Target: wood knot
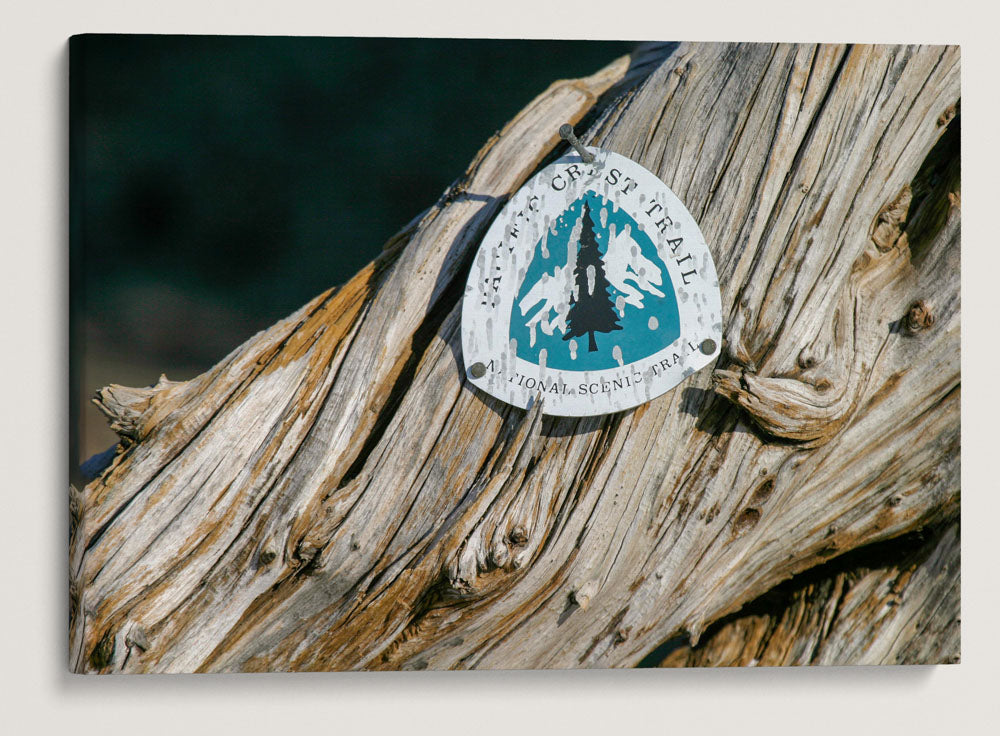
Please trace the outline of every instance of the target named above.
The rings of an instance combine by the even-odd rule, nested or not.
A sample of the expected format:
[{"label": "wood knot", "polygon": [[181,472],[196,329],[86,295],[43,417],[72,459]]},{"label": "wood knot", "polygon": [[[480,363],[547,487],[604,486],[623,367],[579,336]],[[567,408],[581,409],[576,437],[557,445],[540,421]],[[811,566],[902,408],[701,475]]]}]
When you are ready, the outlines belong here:
[{"label": "wood knot", "polygon": [[518,524],[510,531],[508,538],[511,543],[517,545],[524,545],[528,540],[528,535],[526,530],[523,525]]},{"label": "wood knot", "polygon": [[721,510],[720,505],[716,503],[706,511],[699,515],[699,518],[703,518],[706,524],[711,524],[718,516]]},{"label": "wood knot", "polygon": [[277,552],[274,535],[270,534],[264,538],[260,545],[258,553],[258,563],[261,567],[266,566],[273,562],[277,557]]},{"label": "wood knot", "polygon": [[734,536],[741,536],[756,526],[760,519],[761,515],[759,510],[751,507],[743,510],[733,523],[733,532]]},{"label": "wood knot", "polygon": [[452,591],[461,595],[466,595],[471,594],[474,590],[472,583],[464,577],[454,577],[449,579],[449,585]]},{"label": "wood knot", "polygon": [[114,632],[109,629],[98,642],[93,649],[89,658],[91,666],[98,670],[101,670],[110,665],[113,659],[116,645]]},{"label": "wood knot", "polygon": [[507,545],[498,543],[498,544],[493,545],[490,555],[490,561],[494,568],[504,568],[511,560],[511,556],[510,551]]},{"label": "wood knot", "polygon": [[938,127],[945,127],[954,119],[957,113],[957,106],[953,103],[946,108],[941,114],[937,120]]},{"label": "wood knot", "polygon": [[906,315],[903,320],[903,329],[908,334],[914,334],[924,330],[930,327],[934,324],[935,318],[923,300],[916,300],[909,308]]},{"label": "wood knot", "polygon": [[138,624],[133,624],[129,629],[125,637],[125,644],[129,649],[135,647],[143,651],[147,651],[150,645],[144,628]]},{"label": "wood knot", "polygon": [[899,240],[912,198],[912,193],[909,183],[901,189],[897,196],[880,210],[873,224],[871,237],[879,252],[888,252]]},{"label": "wood knot", "polygon": [[578,606],[582,610],[587,610],[595,593],[597,592],[598,585],[596,581],[590,580],[585,583],[577,589],[570,593],[570,601]]},{"label": "wood knot", "polygon": [[313,568],[317,563],[321,549],[319,545],[307,540],[304,540],[296,546],[294,553],[288,561],[289,566],[293,568]]},{"label": "wood knot", "polygon": [[818,355],[813,345],[808,345],[800,350],[799,354],[796,361],[799,367],[804,370],[808,370],[817,366],[821,361],[824,356]]},{"label": "wood knot", "polygon": [[763,504],[772,495],[774,488],[774,478],[768,478],[761,483],[754,492],[751,498],[751,503],[755,506]]}]

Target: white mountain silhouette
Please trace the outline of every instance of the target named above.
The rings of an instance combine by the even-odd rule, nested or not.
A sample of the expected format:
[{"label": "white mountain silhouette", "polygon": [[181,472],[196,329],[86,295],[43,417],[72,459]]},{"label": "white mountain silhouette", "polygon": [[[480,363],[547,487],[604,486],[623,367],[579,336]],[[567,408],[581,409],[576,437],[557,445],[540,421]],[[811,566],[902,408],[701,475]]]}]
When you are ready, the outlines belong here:
[{"label": "white mountain silhouette", "polygon": [[[643,256],[639,245],[631,236],[631,226],[627,224],[621,233],[616,233],[613,223],[609,228],[609,247],[604,259],[606,276],[611,284],[624,295],[624,302],[642,310],[644,291],[663,298],[664,293],[655,287],[662,285],[662,274],[660,268]],[[624,317],[624,308],[619,305],[619,314]]]},{"label": "white mountain silhouette", "polygon": [[538,280],[518,303],[522,316],[526,315],[538,302],[542,302],[542,307],[532,314],[525,324],[530,334],[530,346],[534,346],[536,339],[536,330],[539,325],[545,334],[552,335],[556,328],[565,333],[567,328],[566,319],[570,307],[569,296],[573,287],[573,269],[567,265],[566,267],[557,266],[552,274],[546,273]]},{"label": "white mountain silhouette", "polygon": [[[530,333],[530,346],[535,345],[538,327],[547,335],[552,335],[556,329],[565,334],[567,329],[566,318],[570,308],[569,297],[576,287],[574,273],[580,231],[583,224],[578,220],[567,245],[567,260],[565,266],[556,266],[551,273],[544,273],[531,287],[518,303],[522,318],[531,313],[525,324]],[[620,234],[612,223],[609,228],[609,244],[604,259],[606,277],[611,285],[620,292],[616,302],[616,309],[623,317],[626,304],[642,310],[644,295],[648,293],[661,297],[665,294],[656,287],[662,285],[661,269],[642,255],[641,248],[631,235],[631,226],[627,224]],[[533,311],[540,302],[541,307]]]}]

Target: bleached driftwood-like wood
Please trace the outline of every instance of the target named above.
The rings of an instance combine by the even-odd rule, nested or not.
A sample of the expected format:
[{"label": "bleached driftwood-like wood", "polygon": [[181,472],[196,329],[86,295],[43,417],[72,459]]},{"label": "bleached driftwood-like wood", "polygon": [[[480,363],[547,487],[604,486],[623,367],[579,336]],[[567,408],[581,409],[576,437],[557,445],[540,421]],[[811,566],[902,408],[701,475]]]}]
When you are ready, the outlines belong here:
[{"label": "bleached driftwood-like wood", "polygon": [[[374,264],[249,341],[197,379],[139,390],[108,387],[97,400],[124,441],[112,465],[79,496],[71,545],[71,666],[78,671],[109,672],[632,666],[665,640],[682,633],[696,643],[704,628],[790,577],[852,549],[954,517],[959,503],[959,316],[957,134],[959,56],[957,48],[716,44],[651,47],[586,79],[555,83],[486,144],[463,178],[392,241]],[[560,147],[556,130],[566,120],[577,124],[583,141],[625,154],[659,175],[687,205],[706,235],[721,281],[726,343],[720,363],[645,406],[603,418],[553,418],[507,406],[469,387],[461,372],[460,305],[468,264],[502,202]]]},{"label": "bleached driftwood-like wood", "polygon": [[773,590],[707,634],[696,647],[678,646],[659,663],[666,667],[699,666],[761,666],[877,664],[925,664],[952,663],[958,660],[960,631],[959,580],[960,547],[957,523],[897,560],[874,568],[841,569],[788,590]]}]

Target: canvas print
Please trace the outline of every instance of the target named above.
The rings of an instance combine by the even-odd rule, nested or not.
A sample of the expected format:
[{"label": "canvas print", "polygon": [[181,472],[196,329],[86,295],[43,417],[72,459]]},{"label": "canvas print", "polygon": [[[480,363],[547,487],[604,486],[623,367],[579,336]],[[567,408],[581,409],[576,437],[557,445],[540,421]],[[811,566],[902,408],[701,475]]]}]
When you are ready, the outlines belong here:
[{"label": "canvas print", "polygon": [[758,43],[85,35],[70,39],[70,393],[69,668],[87,674],[939,664],[960,659],[960,50],[954,46]]}]

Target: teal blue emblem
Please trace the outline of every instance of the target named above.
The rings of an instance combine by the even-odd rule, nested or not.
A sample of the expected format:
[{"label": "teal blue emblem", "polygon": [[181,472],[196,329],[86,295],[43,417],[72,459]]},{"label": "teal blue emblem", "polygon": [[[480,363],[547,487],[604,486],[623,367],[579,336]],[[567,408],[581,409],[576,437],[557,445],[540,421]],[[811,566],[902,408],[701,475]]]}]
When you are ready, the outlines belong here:
[{"label": "teal blue emblem", "polygon": [[666,267],[653,242],[629,214],[593,192],[588,190],[549,225],[534,249],[533,256],[511,308],[509,338],[516,343],[516,356],[533,364],[570,371],[594,371],[621,367],[657,353],[680,338],[680,319],[674,290]]}]

